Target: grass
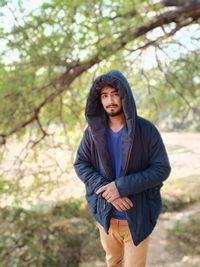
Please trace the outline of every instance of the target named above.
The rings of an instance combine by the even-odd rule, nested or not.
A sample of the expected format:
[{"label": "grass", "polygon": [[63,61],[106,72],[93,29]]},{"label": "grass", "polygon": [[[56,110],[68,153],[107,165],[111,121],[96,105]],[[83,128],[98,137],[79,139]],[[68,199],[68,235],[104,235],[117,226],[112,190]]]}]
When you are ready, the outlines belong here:
[{"label": "grass", "polygon": [[185,221],[178,221],[173,229],[169,230],[168,235],[172,248],[170,249],[178,251],[184,255],[200,255],[200,233],[199,229],[200,221],[200,213],[190,216],[188,220],[184,222]]},{"label": "grass", "polygon": [[161,211],[165,212],[169,211],[170,212],[174,211],[179,210],[188,206],[189,205],[197,202],[200,201],[200,175],[192,175],[194,176],[189,176],[179,179],[172,179],[167,181],[164,186],[162,190],[163,206],[163,210]]}]

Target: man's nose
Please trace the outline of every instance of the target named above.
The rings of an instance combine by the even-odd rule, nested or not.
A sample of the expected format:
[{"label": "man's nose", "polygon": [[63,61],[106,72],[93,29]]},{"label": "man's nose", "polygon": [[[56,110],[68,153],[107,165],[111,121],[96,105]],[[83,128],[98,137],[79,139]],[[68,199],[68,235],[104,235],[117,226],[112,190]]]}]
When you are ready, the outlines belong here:
[{"label": "man's nose", "polygon": [[108,96],[108,100],[110,103],[114,103],[113,102],[114,97],[111,95]]}]

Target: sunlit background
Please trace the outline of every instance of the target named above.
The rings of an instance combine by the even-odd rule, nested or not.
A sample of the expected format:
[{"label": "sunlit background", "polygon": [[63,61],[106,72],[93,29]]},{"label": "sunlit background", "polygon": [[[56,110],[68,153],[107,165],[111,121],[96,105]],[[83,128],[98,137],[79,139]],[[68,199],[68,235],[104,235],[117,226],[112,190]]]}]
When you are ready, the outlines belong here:
[{"label": "sunlit background", "polygon": [[168,151],[172,169],[172,173],[162,189],[163,203],[163,211],[151,239],[148,267],[171,267],[200,266],[200,235],[199,231],[200,215],[200,166],[200,74],[200,29],[199,25],[200,9],[199,1],[172,1],[106,0],[96,1],[76,0],[72,1],[64,0],[35,1],[1,0],[0,6],[0,144],[1,166],[0,171],[0,224],[0,267],[56,267],[82,267],[105,266],[103,252],[99,243],[96,227],[84,200],[84,187],[75,174],[72,166],[78,144],[86,126],[84,111],[88,91],[95,77],[112,69],[119,69],[127,78],[131,86],[136,102],[139,115],[151,120],[160,130]]}]

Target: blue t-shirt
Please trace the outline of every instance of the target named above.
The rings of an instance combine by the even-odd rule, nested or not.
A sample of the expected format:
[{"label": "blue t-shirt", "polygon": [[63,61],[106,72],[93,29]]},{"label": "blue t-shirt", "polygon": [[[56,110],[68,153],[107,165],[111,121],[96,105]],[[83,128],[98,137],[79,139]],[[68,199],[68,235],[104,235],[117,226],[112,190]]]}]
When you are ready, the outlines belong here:
[{"label": "blue t-shirt", "polygon": [[[112,131],[112,129],[110,128],[108,128],[107,135],[108,143],[108,147],[111,160],[112,167],[115,173],[116,178],[121,176],[122,162],[122,149],[121,142],[122,132],[123,128],[121,129],[117,132]],[[126,220],[126,215],[125,211],[119,211],[115,210],[113,213],[112,218],[120,219],[122,220]]]}]

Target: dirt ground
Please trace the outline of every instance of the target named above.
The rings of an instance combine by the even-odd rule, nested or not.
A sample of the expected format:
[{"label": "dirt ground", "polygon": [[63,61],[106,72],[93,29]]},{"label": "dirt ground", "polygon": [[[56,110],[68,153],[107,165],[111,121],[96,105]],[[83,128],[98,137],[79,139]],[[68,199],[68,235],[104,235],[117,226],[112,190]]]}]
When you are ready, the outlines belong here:
[{"label": "dirt ground", "polygon": [[172,167],[172,171],[170,177],[171,178],[180,178],[189,176],[200,175],[200,164],[199,166],[200,158],[200,133],[183,133],[173,132],[171,133],[162,133],[163,140],[167,148],[171,165]]},{"label": "dirt ground", "polygon": [[170,243],[167,237],[168,230],[174,227],[176,222],[180,220],[183,221],[187,221],[190,216],[200,211],[200,203],[192,205],[183,210],[179,212],[167,213],[161,215],[157,225],[151,236],[150,241],[149,253],[148,262],[148,267],[200,267],[200,256],[195,256],[191,257],[190,255],[183,255],[177,250],[173,252],[170,248]]},{"label": "dirt ground", "polygon": [[[191,214],[195,214],[200,211],[200,203],[196,203],[179,212],[167,213],[161,215],[157,225],[153,233],[152,233],[150,245],[148,267],[200,267],[200,256],[195,256],[183,255],[185,256],[180,255],[179,251],[169,252],[170,243],[167,238],[167,233],[168,229],[172,228],[178,220],[187,220]],[[195,177],[195,175],[200,175],[200,133],[177,133],[163,133],[162,136],[167,148],[169,154],[169,158],[172,166],[172,171],[169,180],[176,179],[180,179],[184,177]]]}]

